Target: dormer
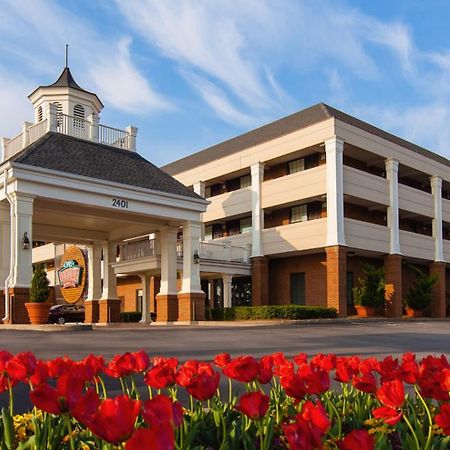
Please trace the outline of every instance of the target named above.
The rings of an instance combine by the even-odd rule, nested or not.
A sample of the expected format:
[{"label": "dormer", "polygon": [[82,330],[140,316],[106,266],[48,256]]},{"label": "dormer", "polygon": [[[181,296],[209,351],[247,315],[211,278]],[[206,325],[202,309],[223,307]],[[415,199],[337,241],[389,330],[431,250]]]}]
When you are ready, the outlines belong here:
[{"label": "dormer", "polygon": [[57,114],[64,114],[76,118],[85,120],[91,116],[98,117],[103,105],[97,95],[81,88],[75,81],[68,67],[65,67],[58,79],[53,84],[46,86],[41,86],[31,93],[28,97],[33,105],[35,112],[35,123],[42,121],[49,104],[56,104]]}]

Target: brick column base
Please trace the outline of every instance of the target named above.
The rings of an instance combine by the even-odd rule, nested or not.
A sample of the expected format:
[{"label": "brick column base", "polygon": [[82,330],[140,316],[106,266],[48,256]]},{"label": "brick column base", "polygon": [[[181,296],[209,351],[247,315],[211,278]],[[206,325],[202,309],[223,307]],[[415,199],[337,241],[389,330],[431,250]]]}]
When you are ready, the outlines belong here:
[{"label": "brick column base", "polygon": [[402,256],[393,254],[391,255],[386,255],[384,258],[385,284],[392,286],[393,290],[391,301],[386,304],[386,316],[391,317],[402,317],[403,306],[402,303],[403,298],[402,291]]},{"label": "brick column base", "polygon": [[3,322],[5,323],[10,324],[30,324],[28,313],[25,306],[25,303],[29,302],[29,288],[9,288],[9,305],[10,309],[9,314],[9,320]]},{"label": "brick column base", "polygon": [[97,300],[86,300],[85,303],[85,320],[84,322],[89,324],[96,323],[99,321],[99,301]]},{"label": "brick column base", "polygon": [[121,321],[120,315],[120,311],[121,299],[101,299],[98,301],[99,309],[99,316],[98,323],[116,323]]},{"label": "brick column base", "polygon": [[150,282],[150,312],[155,313],[157,309],[156,304],[156,298],[157,294],[160,290],[160,281],[161,281],[160,277],[154,276],[152,276]]},{"label": "brick column base", "polygon": [[205,301],[206,295],[203,293],[178,293],[178,321],[205,321]]},{"label": "brick column base", "polygon": [[430,275],[437,275],[437,281],[432,290],[432,302],[430,306],[430,313],[432,317],[446,317],[447,308],[446,293],[446,262],[432,262],[430,265]]},{"label": "brick column base", "polygon": [[326,255],[327,259],[326,263],[327,273],[327,307],[334,308],[337,310],[339,317],[345,317],[347,314],[347,257],[347,248],[342,246],[332,246],[326,248]]},{"label": "brick column base", "polygon": [[178,300],[177,295],[157,294],[156,299],[156,321],[161,322],[170,322],[178,320]]},{"label": "brick column base", "polygon": [[251,260],[252,300],[252,306],[265,305],[269,305],[269,282],[268,265],[269,261],[266,257],[262,256],[263,257],[252,257]]}]

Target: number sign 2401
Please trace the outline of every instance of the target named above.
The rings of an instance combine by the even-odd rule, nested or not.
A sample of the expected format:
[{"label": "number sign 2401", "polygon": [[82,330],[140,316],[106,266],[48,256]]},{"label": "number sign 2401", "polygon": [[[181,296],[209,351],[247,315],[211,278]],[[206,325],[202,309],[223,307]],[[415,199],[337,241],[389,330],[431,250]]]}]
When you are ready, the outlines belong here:
[{"label": "number sign 2401", "polygon": [[112,206],[115,207],[124,209],[128,209],[128,201],[126,200],[115,198],[113,198],[112,201]]}]

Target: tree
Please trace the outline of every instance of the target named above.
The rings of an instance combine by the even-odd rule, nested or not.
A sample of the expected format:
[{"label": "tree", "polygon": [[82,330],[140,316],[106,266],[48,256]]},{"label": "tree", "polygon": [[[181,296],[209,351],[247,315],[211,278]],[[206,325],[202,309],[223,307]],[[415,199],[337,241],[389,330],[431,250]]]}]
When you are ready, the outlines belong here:
[{"label": "tree", "polygon": [[35,303],[43,303],[47,301],[49,297],[50,290],[49,285],[49,281],[45,270],[43,264],[38,264],[34,267],[33,276],[31,281],[30,294],[30,302]]}]

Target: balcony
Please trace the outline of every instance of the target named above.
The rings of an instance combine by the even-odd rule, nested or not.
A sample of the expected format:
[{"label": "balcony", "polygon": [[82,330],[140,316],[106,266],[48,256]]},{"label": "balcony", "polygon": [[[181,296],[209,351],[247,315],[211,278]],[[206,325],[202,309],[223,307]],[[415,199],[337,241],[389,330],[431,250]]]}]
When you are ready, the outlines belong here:
[{"label": "balcony", "polygon": [[99,124],[98,119],[91,116],[88,120],[60,113],[56,113],[56,109],[51,108],[50,114],[41,121],[35,124],[24,122],[22,132],[11,139],[3,138],[3,161],[8,159],[43,136],[48,132],[55,132],[85,140],[132,151],[136,151],[136,135],[137,129],[129,126],[126,130],[122,130]]},{"label": "balcony", "polygon": [[434,217],[433,198],[431,194],[409,186],[399,183],[398,187],[399,193],[399,208],[402,210],[415,213],[427,217]]},{"label": "balcony", "polygon": [[220,219],[226,217],[230,217],[247,213],[251,211],[251,187],[247,187],[241,189],[221,194],[208,198],[211,203],[208,206],[207,210],[203,215],[203,221],[208,222]]},{"label": "balcony", "polygon": [[424,235],[419,234],[407,231],[400,230],[400,246],[402,254],[406,256],[413,257],[421,259],[434,260],[434,251],[435,247],[434,238],[430,236]]},{"label": "balcony", "polygon": [[372,202],[382,205],[389,205],[389,188],[388,181],[381,177],[344,165],[343,177],[344,185],[344,194],[350,195],[354,197],[366,199]]},{"label": "balcony", "polygon": [[346,243],[350,248],[358,248],[383,253],[388,253],[390,240],[389,232],[389,228],[385,226],[348,218],[345,218],[345,223],[344,227],[345,231]]},{"label": "balcony", "polygon": [[[250,255],[250,247],[233,245],[229,242],[225,241],[219,242],[200,242],[199,253],[201,265],[203,261],[216,261],[236,263],[248,264]],[[144,258],[156,257],[160,256],[159,243],[156,239],[149,239],[149,240],[125,243],[120,246],[120,261],[132,261]],[[182,241],[177,241],[177,255],[180,259],[183,255],[183,246]]]},{"label": "balcony", "polygon": [[326,166],[322,165],[317,167],[287,175],[263,182],[262,187],[262,207],[266,208],[314,197],[326,194]]}]

